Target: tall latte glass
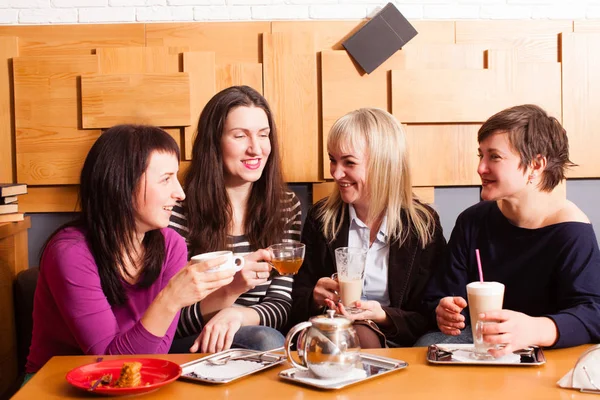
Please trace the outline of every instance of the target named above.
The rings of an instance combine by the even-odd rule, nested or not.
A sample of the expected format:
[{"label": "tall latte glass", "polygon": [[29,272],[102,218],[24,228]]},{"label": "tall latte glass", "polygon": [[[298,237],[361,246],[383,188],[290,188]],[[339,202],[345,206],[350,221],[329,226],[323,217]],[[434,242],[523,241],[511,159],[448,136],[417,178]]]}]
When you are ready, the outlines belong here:
[{"label": "tall latte glass", "polygon": [[337,280],[339,284],[339,290],[340,300],[348,312],[353,313],[358,313],[364,311],[353,306],[355,302],[360,300],[362,294],[364,274],[367,254],[367,250],[362,248],[340,247],[335,250],[337,272],[332,278]]},{"label": "tall latte glass", "polygon": [[475,349],[473,356],[477,359],[488,359],[493,358],[487,351],[494,346],[483,341],[483,336],[481,332],[483,321],[479,323],[478,314],[490,311],[502,309],[504,292],[505,287],[502,283],[494,282],[470,282],[467,286],[468,305],[469,309]]}]

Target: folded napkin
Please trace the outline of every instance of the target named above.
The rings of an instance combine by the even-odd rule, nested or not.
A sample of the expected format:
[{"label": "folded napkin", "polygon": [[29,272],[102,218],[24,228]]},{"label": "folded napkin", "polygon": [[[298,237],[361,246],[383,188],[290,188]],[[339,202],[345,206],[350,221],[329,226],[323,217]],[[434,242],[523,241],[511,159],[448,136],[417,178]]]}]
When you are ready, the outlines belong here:
[{"label": "folded napkin", "polygon": [[580,356],[575,365],[574,368],[567,372],[557,383],[561,388],[568,388],[579,389],[583,391],[590,391],[600,393],[600,350],[600,344],[588,349]]},{"label": "folded napkin", "polygon": [[365,370],[361,368],[353,368],[353,370],[343,377],[326,379],[317,377],[309,371],[296,370],[294,374],[294,378],[299,381],[312,385],[321,386],[332,386],[344,382],[352,383],[353,381],[357,381],[366,378],[367,375]]}]

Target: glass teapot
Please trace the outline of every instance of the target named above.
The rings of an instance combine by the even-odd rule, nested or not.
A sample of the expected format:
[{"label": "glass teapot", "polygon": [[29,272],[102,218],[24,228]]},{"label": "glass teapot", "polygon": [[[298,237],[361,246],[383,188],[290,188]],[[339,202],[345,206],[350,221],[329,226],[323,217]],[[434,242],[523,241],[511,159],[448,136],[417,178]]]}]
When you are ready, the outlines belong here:
[{"label": "glass teapot", "polygon": [[[303,322],[294,326],[286,336],[285,349],[288,360],[294,367],[300,370],[309,370],[318,377],[326,379],[343,377],[349,374],[360,360],[360,347],[359,340],[350,320],[340,315],[336,315],[334,310],[327,310],[327,314],[313,317],[307,322]],[[298,334],[297,348],[300,362],[296,362],[289,351],[293,343],[293,337]]]}]

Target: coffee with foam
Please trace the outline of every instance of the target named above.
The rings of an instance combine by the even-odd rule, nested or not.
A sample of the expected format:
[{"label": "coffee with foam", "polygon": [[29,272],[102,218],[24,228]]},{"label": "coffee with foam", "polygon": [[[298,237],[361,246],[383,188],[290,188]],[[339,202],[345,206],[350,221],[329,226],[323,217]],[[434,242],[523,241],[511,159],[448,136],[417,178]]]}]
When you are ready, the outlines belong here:
[{"label": "coffee with foam", "polygon": [[[469,308],[471,322],[471,326],[473,333],[473,337],[475,338],[475,331],[478,320],[478,314],[502,309],[504,292],[505,287],[502,283],[494,282],[472,282],[467,285],[468,306]],[[475,350],[479,353],[487,353],[487,351],[490,346],[484,342],[479,343],[475,340]]]}]

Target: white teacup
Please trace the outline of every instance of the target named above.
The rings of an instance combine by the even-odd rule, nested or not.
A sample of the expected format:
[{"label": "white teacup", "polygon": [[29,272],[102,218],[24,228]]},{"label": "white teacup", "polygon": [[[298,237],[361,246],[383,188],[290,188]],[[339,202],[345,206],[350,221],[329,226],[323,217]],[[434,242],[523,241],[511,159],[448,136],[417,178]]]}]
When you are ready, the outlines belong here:
[{"label": "white teacup", "polygon": [[234,255],[232,251],[217,251],[215,252],[205,253],[191,257],[191,262],[196,263],[213,259],[222,257],[226,257],[225,263],[221,264],[210,269],[209,271],[214,272],[230,269],[234,269],[237,271],[241,270],[244,266],[245,261],[243,257]]}]

